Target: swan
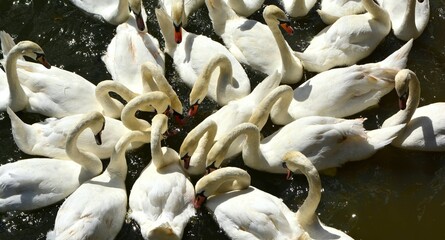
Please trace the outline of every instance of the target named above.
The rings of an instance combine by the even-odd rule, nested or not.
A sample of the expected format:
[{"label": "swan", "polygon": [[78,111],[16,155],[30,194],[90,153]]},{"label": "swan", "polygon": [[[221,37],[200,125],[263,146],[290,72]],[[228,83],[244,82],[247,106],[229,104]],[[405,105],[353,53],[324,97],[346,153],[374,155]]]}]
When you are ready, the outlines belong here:
[{"label": "swan", "polygon": [[350,15],[339,18],[336,22],[320,31],[311,41],[308,47],[302,52],[295,52],[296,56],[301,60],[305,69],[312,72],[322,72],[337,66],[349,66],[370,55],[380,43],[389,33],[391,29],[391,23],[388,12],[382,8],[372,0],[362,0],[363,5],[368,13],[357,15]]},{"label": "swan", "polygon": [[233,78],[231,62],[227,56],[223,54],[215,54],[208,62],[193,84],[189,99],[190,106],[196,105],[194,110],[197,110],[199,103],[200,105],[206,96],[207,95],[221,106],[227,105],[231,101],[247,96],[251,91],[249,82],[240,82],[244,85],[238,85],[237,80]]},{"label": "swan", "polygon": [[237,15],[245,17],[248,17],[254,13],[261,8],[264,2],[264,0],[224,0],[228,6],[229,6],[235,11]]},{"label": "swan", "polygon": [[[256,123],[261,129],[268,118],[268,114],[267,110],[262,111],[265,107],[265,105],[271,105],[270,101],[262,100],[265,98],[269,99],[271,95],[276,95],[272,89],[277,88],[281,79],[279,73],[275,72],[273,75],[267,77],[255,87],[255,89],[247,96],[240,99],[231,101],[214,113],[210,115],[198,124],[186,137],[186,139],[190,139],[201,129],[206,128],[206,125],[211,125],[213,121],[216,125],[216,134],[213,139],[210,139],[211,135],[208,134],[201,137],[199,141],[200,148],[205,145],[204,141],[210,141],[207,145],[214,141],[217,141],[236,126],[241,123],[250,121]],[[200,175],[205,172],[206,152],[198,149],[199,153],[193,154],[194,152],[192,142],[189,147],[184,147],[180,151],[180,156],[184,161],[184,167],[187,168],[189,157],[190,159],[190,165],[195,168],[192,171]],[[243,139],[236,139],[236,144],[233,144],[228,153],[228,156],[233,156],[241,152],[241,144]],[[187,141],[181,145],[188,144]]]},{"label": "swan", "polygon": [[429,0],[403,0],[405,1],[397,0],[376,0],[384,9],[388,11],[392,24],[392,28],[395,36],[401,40],[407,41],[411,39],[415,39],[420,36],[426,27],[429,21],[430,9]]},{"label": "swan", "polygon": [[322,0],[321,2],[320,9],[316,10],[322,20],[325,24],[330,25],[343,16],[359,14],[366,12],[366,10],[360,0]]},{"label": "swan", "polygon": [[206,208],[213,213],[213,215],[218,224],[231,239],[243,239],[247,240],[270,239],[308,239],[303,229],[299,225],[295,213],[286,206],[281,199],[250,185],[251,179],[250,175],[244,170],[234,167],[226,167],[215,170],[199,179],[195,186],[195,194],[194,204],[195,208],[199,208],[205,204]]},{"label": "swan", "polygon": [[[83,117],[83,114],[72,115],[58,119],[59,118],[47,118],[45,121],[31,124],[26,124],[12,111],[7,111],[11,120],[11,128],[13,137],[16,144],[20,150],[30,155],[36,155],[62,159],[69,159],[65,149],[67,138],[67,133],[73,129]],[[150,124],[144,120],[138,119],[134,116],[137,110],[142,110],[147,111],[151,105],[158,112],[164,112],[168,107],[169,99],[163,92],[150,92],[145,94],[138,96],[129,101],[122,111],[122,121],[107,117],[105,117],[107,123],[102,133],[102,144],[97,146],[87,132],[83,133],[78,137],[77,146],[83,151],[91,152],[102,159],[110,157],[116,144],[121,137],[132,130],[146,131],[150,131]],[[138,143],[132,143],[129,149],[136,149],[142,145]]]},{"label": "swan", "polygon": [[309,185],[308,196],[297,211],[296,216],[298,222],[304,231],[309,235],[310,239],[347,239],[352,240],[352,238],[340,230],[327,226],[321,222],[316,213],[316,210],[320,202],[322,189],[320,177],[317,170],[309,159],[300,152],[296,151],[290,151],[284,155],[283,160],[284,166],[292,172],[301,172],[306,176]]},{"label": "swan", "polygon": [[139,94],[148,90],[143,83],[141,69],[141,65],[147,62],[150,62],[159,65],[164,73],[165,69],[165,58],[164,54],[161,50],[158,40],[148,33],[139,33],[135,28],[128,24],[125,23],[120,25],[116,28],[116,33],[110,43],[108,44],[106,53],[101,58],[105,65],[113,80],[122,84],[129,88],[130,90]]},{"label": "swan", "polygon": [[6,71],[8,87],[8,92],[1,96],[1,100],[2,104],[0,110],[5,111],[8,104],[13,111],[24,110],[58,118],[75,114],[87,113],[91,111],[98,111],[110,117],[118,118],[123,105],[117,100],[112,98],[107,94],[113,90],[125,100],[131,99],[135,95],[122,86],[113,85],[109,83],[103,83],[99,88],[79,75],[53,66],[48,70],[38,64],[26,61],[20,59],[23,55],[35,58],[36,53],[38,53],[38,58],[48,68],[49,64],[45,61],[43,50],[35,43],[28,41],[22,41],[16,45],[10,35],[3,31],[0,31],[0,38],[2,42],[2,48],[6,57]]},{"label": "swan", "polygon": [[290,34],[294,32],[290,24],[289,20],[283,11],[276,6],[270,5],[264,8],[263,15],[266,25],[254,20],[250,20],[239,16],[221,0],[205,0],[213,26],[216,34],[221,37],[225,45],[236,58],[240,62],[248,65],[254,69],[269,75],[278,70],[282,75],[281,83],[295,84],[301,80],[303,73],[302,65],[299,59],[295,56],[293,51],[284,38],[278,26],[279,25]]},{"label": "swan", "polygon": [[161,134],[167,130],[167,117],[162,114],[157,114],[152,120],[151,143],[151,150],[152,158],[150,163],[142,172],[132,187],[129,198],[130,218],[135,220],[139,225],[144,239],[181,239],[183,234],[184,228],[188,221],[195,213],[193,206],[194,189],[192,184],[186,176],[184,171],[179,161],[179,154],[174,150],[167,147],[161,147]]},{"label": "swan", "polygon": [[103,173],[85,182],[65,200],[59,209],[55,220],[54,229],[47,234],[47,239],[114,239],[119,232],[124,222],[127,209],[127,195],[125,183],[125,179],[127,174],[127,165],[125,157],[125,151],[127,147],[131,142],[136,141],[147,143],[150,141],[150,137],[147,133],[139,131],[132,131],[122,136],[117,143],[115,147],[108,166]]},{"label": "swan", "polygon": [[366,131],[363,126],[364,118],[353,119],[341,119],[329,117],[315,116],[310,116],[298,119],[288,124],[264,139],[260,141],[260,129],[254,124],[248,122],[240,124],[234,128],[212,146],[207,156],[206,167],[210,167],[213,163],[217,168],[223,165],[225,159],[228,159],[227,154],[229,148],[234,140],[243,135],[247,135],[242,151],[243,160],[246,166],[261,171],[272,173],[286,173],[281,166],[281,160],[286,153],[290,151],[299,151],[308,157],[317,169],[321,170],[339,167],[343,164],[349,161],[359,161],[370,157],[380,149],[389,144],[394,139],[404,126],[404,124],[397,125],[390,128],[384,128]]},{"label": "swan", "polygon": [[302,17],[307,15],[309,11],[313,8],[317,0],[281,0],[281,2],[286,13],[291,17]]},{"label": "swan", "polygon": [[139,30],[142,31],[145,29],[145,20],[142,15],[144,11],[143,12],[142,0],[116,0],[106,1],[84,0],[69,0],[77,7],[88,13],[92,14],[96,17],[104,20],[109,23],[114,25],[118,25],[127,21],[130,16],[130,11],[133,12]]},{"label": "swan", "polygon": [[396,114],[384,121],[382,128],[393,126],[402,123],[406,123],[406,126],[392,143],[393,146],[409,150],[426,151],[445,151],[445,122],[443,116],[443,112],[445,109],[445,102],[439,102],[433,103],[417,108],[420,101],[420,83],[415,73],[408,69],[404,69],[399,72],[396,77],[396,92],[399,97],[400,109]]},{"label": "swan", "polygon": [[[176,44],[171,33],[171,20],[163,9],[156,9],[155,11],[162,34],[165,40],[165,52],[173,58],[174,65],[181,79],[191,89],[201,74],[203,78],[208,77],[208,95],[213,99],[218,100],[218,104],[226,104],[230,98],[232,100],[248,94],[251,92],[250,81],[243,67],[225,47],[225,46],[203,35],[198,35],[182,30],[184,40],[180,44]],[[203,73],[205,69],[209,64],[209,59],[218,59],[223,58],[223,60],[218,60],[214,65],[219,67],[207,74]],[[224,82],[225,86],[218,86],[219,79]],[[219,100],[220,96],[228,96]],[[230,62],[230,68],[228,65],[227,58]],[[232,80],[225,80],[230,77]],[[226,93],[221,92],[226,90]],[[221,57],[223,54],[225,57]]]},{"label": "swan", "polygon": [[[35,209],[50,205],[63,199],[69,195],[84,182],[98,175],[102,172],[102,163],[98,157],[93,154],[87,152],[83,152],[78,149],[76,144],[80,134],[87,128],[91,128],[97,143],[101,144],[100,134],[104,126],[105,120],[102,114],[98,112],[92,112],[85,115],[79,123],[69,131],[66,143],[66,152],[72,161],[63,161],[58,159],[46,158],[30,158],[17,161],[0,166],[0,212],[16,210],[22,211]],[[93,138],[90,132],[90,138]],[[8,111],[13,111],[8,108]]]},{"label": "swan", "polygon": [[293,96],[288,99],[278,102],[271,110],[271,119],[274,124],[283,125],[302,117],[320,115],[318,116],[346,117],[360,112],[366,109],[377,105],[380,99],[394,88],[394,78],[398,71],[405,68],[413,41],[414,40],[410,40],[399,49],[383,60],[379,62],[332,69],[323,72],[316,75],[294,89]]}]

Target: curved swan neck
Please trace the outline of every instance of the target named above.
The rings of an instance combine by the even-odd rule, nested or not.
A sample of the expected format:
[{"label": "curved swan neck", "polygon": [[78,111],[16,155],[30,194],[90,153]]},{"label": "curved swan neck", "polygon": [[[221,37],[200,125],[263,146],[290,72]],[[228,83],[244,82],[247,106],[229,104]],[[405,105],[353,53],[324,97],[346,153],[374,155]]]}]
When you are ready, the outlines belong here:
[{"label": "curved swan neck", "polygon": [[306,177],[309,185],[308,195],[296,214],[298,220],[301,224],[305,226],[310,225],[317,219],[315,212],[317,208],[321,198],[321,190],[322,190],[320,177],[317,170],[310,160],[304,155],[300,152],[296,151],[292,151],[287,153],[286,153],[283,159],[289,169],[294,172],[299,171],[303,173]]},{"label": "curved swan neck", "polygon": [[103,109],[103,114],[110,117],[115,118],[120,118],[122,110],[124,106],[121,102],[111,97],[109,93],[113,92],[120,96],[124,100],[127,102],[137,96],[137,94],[133,92],[123,85],[117,82],[110,80],[106,80],[99,83],[95,89],[95,93],[97,101],[99,102]]},{"label": "curved swan neck", "polygon": [[118,3],[117,9],[113,12],[112,16],[111,21],[113,21],[113,24],[118,25],[124,22],[128,19],[130,15],[129,6],[128,0],[119,0]]},{"label": "curved swan neck", "polygon": [[184,156],[187,154],[192,155],[197,148],[204,148],[207,154],[210,149],[213,145],[214,141],[217,131],[217,127],[216,123],[212,120],[204,121],[189,132],[181,145],[180,150],[180,157]]},{"label": "curved swan neck", "polygon": [[288,110],[290,104],[293,98],[293,90],[290,86],[286,85],[282,85],[277,87],[268,94],[258,105],[255,109],[248,121],[254,124],[260,129],[262,129],[266,123],[268,119],[269,113],[271,113],[273,106],[276,110],[277,114],[281,114],[285,113],[290,117]]},{"label": "curved swan neck", "polygon": [[150,135],[144,132],[140,131],[132,131],[121,137],[114,147],[114,150],[111,156],[109,166],[108,164],[107,171],[112,172],[116,175],[122,177],[120,178],[125,179],[127,174],[127,164],[125,156],[126,150],[128,146],[131,142],[139,142],[148,143],[150,140]]},{"label": "curved swan neck", "polygon": [[76,126],[75,125],[68,134],[66,142],[66,152],[69,158],[74,161],[83,166],[84,168],[93,173],[98,174],[102,171],[102,163],[98,157],[92,153],[80,151],[77,145],[77,141],[81,133],[88,128],[92,128],[91,129],[95,135],[99,133],[103,129],[105,122],[103,115],[98,112],[93,112],[84,116]]},{"label": "curved swan neck", "polygon": [[[166,10],[159,8],[155,8],[155,12],[161,32],[164,38],[165,42],[165,52],[172,56],[176,49],[177,45],[175,41],[174,32],[174,28],[172,20],[169,16],[165,11]],[[183,33],[186,30],[182,29]]]},{"label": "curved swan neck", "polygon": [[162,151],[161,145],[162,135],[167,129],[167,117],[163,114],[158,114],[153,118],[152,122],[151,135],[151,142],[150,147],[151,149],[152,161],[156,168],[159,169],[168,164],[164,162],[164,155]]},{"label": "curved swan neck", "polygon": [[212,74],[215,72],[219,66],[219,73],[218,77],[216,81],[216,98],[215,100],[219,103],[224,102],[228,102],[229,100],[227,96],[227,87],[233,83],[233,73],[232,66],[230,60],[226,56],[222,55],[217,55],[208,62],[204,69],[198,77],[193,86],[192,90],[190,94],[190,104],[199,103],[199,104],[203,101],[205,97],[208,92],[208,88],[210,84]]},{"label": "curved swan neck", "polygon": [[372,0],[362,0],[361,2],[368,13],[370,13],[373,19],[379,20],[379,22],[389,22],[390,20],[390,18],[388,12],[384,9],[382,8]]},{"label": "curved swan neck", "polygon": [[241,190],[246,189],[250,186],[251,182],[251,178],[249,174],[245,171],[241,169],[234,167],[223,167],[225,168],[218,169],[201,178],[195,185],[195,190],[197,194],[203,193],[207,197],[235,190]]},{"label": "curved swan neck", "polygon": [[228,20],[239,18],[240,18],[232,8],[228,6],[226,2],[223,0],[205,0],[205,2],[209,12],[209,16],[212,22],[213,28],[216,34],[220,36],[224,33],[226,24]]},{"label": "curved swan neck", "polygon": [[20,83],[17,72],[17,59],[23,56],[22,55],[20,50],[19,45],[15,45],[10,51],[6,58],[6,66],[5,68],[8,84],[10,95],[10,107],[13,111],[17,111],[25,109],[28,103],[28,98]]},{"label": "curved swan neck", "polygon": [[143,84],[144,92],[156,91],[160,91],[166,94],[170,99],[171,103],[171,107],[178,113],[182,114],[183,110],[183,106],[176,93],[171,86],[165,77],[163,73],[161,68],[157,65],[148,61],[141,66],[141,71]]},{"label": "curved swan neck", "polygon": [[[253,124],[249,123],[242,123],[237,126],[230,132],[221,139],[215,143],[208,153],[207,158],[207,166],[214,162],[216,167],[220,167],[224,161],[227,153],[232,143],[239,137],[246,134],[246,141],[243,150],[243,156],[245,151],[248,152],[249,159],[256,159],[260,158],[260,152],[259,148],[260,142],[260,132],[257,126]],[[244,161],[248,162],[248,159],[244,159]]]},{"label": "curved swan neck", "polygon": [[137,119],[135,115],[138,110],[147,111],[153,110],[149,107],[151,106],[154,107],[157,113],[164,113],[170,104],[170,99],[162,92],[157,91],[155,92],[151,92],[140,95],[132,99],[123,109],[121,115],[121,120],[126,127],[132,130],[146,131],[152,126],[146,121],[141,119]]}]

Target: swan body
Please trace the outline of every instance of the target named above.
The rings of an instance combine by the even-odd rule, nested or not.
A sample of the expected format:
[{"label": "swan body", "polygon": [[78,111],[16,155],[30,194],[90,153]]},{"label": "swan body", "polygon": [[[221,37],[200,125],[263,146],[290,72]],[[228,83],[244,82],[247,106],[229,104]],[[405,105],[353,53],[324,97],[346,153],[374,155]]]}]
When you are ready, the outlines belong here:
[{"label": "swan body", "polygon": [[393,146],[409,150],[426,151],[445,151],[445,122],[442,116],[445,106],[445,102],[437,102],[422,107],[418,107],[420,100],[420,83],[415,73],[408,69],[404,69],[399,72],[396,77],[396,91],[399,97],[399,104],[401,109],[391,117],[386,120],[382,125],[383,128],[393,126],[397,124],[406,123],[406,126],[392,143]]},{"label": "swan body", "polygon": [[[67,138],[67,133],[73,129],[83,117],[83,114],[77,114],[58,119],[56,118],[48,118],[42,122],[31,124],[25,124],[13,111],[7,111],[11,120],[12,132],[13,137],[19,149],[28,154],[63,159],[69,159],[65,149]],[[148,107],[152,106],[159,112],[163,112],[168,108],[169,100],[167,96],[161,92],[151,92],[136,97],[127,103],[122,112],[123,116],[121,121],[105,116],[106,122],[102,135],[102,145],[96,145],[89,133],[85,132],[80,134],[77,145],[82,151],[90,152],[102,159],[109,158],[113,151],[116,144],[121,137],[132,130],[147,131],[151,130],[148,122],[136,118],[135,114],[138,109],[147,110]],[[131,143],[129,149],[134,149],[140,147],[140,143]]]},{"label": "swan body", "polygon": [[247,17],[251,15],[261,8],[264,2],[264,0],[224,0],[228,6],[229,6],[235,11],[237,15],[245,17]]},{"label": "swan body", "polygon": [[389,144],[397,135],[404,126],[403,124],[387,128],[366,131],[363,126],[364,119],[351,119],[351,120],[317,116],[310,116],[293,121],[271,135],[260,141],[260,131],[256,125],[249,123],[244,123],[239,125],[213,145],[207,156],[207,167],[213,162],[216,167],[220,167],[226,157],[226,153],[233,140],[244,134],[248,135],[243,147],[242,154],[245,164],[253,169],[273,173],[283,173],[285,172],[281,165],[281,160],[286,153],[290,151],[300,151],[309,158],[318,171],[330,168],[338,167],[349,161],[356,161],[365,159],[370,157],[378,150]]},{"label": "swan body", "polygon": [[300,60],[295,56],[293,51],[284,38],[278,26],[279,24],[289,33],[293,33],[293,29],[289,25],[289,20],[283,11],[276,6],[272,5],[267,6],[263,11],[263,15],[266,25],[254,20],[250,20],[236,15],[236,13],[221,0],[206,0],[206,3],[215,33],[221,37],[225,45],[236,58],[240,62],[248,65],[254,69],[269,75],[278,70],[282,75],[281,83],[286,83],[293,84],[298,82],[302,79],[303,69]]},{"label": "swan body", "polygon": [[289,16],[294,17],[302,17],[307,15],[308,13],[313,7],[317,1],[315,0],[281,0],[285,11]]},{"label": "swan body", "polygon": [[130,218],[135,220],[139,225],[144,239],[181,239],[183,234],[184,228],[189,220],[195,213],[193,206],[193,201],[194,191],[193,186],[189,179],[185,176],[185,172],[179,162],[179,156],[177,152],[171,148],[165,147],[161,148],[161,134],[167,130],[167,116],[159,114],[154,117],[152,122],[151,141],[152,160],[149,164],[143,171],[132,187],[129,198]]},{"label": "swan body", "polygon": [[317,10],[317,12],[325,24],[330,25],[343,16],[359,14],[366,12],[366,10],[360,0],[322,0],[320,9]]},{"label": "swan body", "polygon": [[388,11],[392,24],[392,28],[395,36],[400,39],[406,41],[411,39],[415,39],[421,35],[426,27],[428,23],[430,14],[430,9],[429,0],[411,0],[405,1],[397,0],[376,0],[384,9]]},{"label": "swan body", "polygon": [[352,240],[352,238],[340,230],[327,226],[321,222],[316,213],[316,210],[320,202],[322,189],[320,177],[317,170],[309,159],[300,152],[296,151],[290,151],[284,155],[283,162],[288,169],[293,172],[299,171],[305,175],[309,184],[308,196],[298,210],[296,214],[298,222],[308,235],[310,239],[333,239]]},{"label": "swan body", "polygon": [[142,32],[145,28],[145,20],[142,15],[143,10],[142,1],[140,0],[109,0],[105,1],[85,0],[69,0],[77,7],[88,13],[92,14],[96,17],[104,20],[109,23],[114,25],[118,25],[127,21],[130,16],[130,11],[133,12],[138,24],[138,29]]},{"label": "swan body", "polygon": [[[1,98],[4,103],[0,105],[0,110],[6,110],[8,100],[12,110],[16,111],[23,110],[39,113],[51,117],[62,117],[76,114],[87,113],[91,111],[98,111],[108,116],[115,118],[119,118],[123,106],[119,101],[112,98],[107,94],[113,90],[125,100],[129,100],[136,95],[123,86],[115,84],[112,84],[107,81],[100,83],[96,86],[89,81],[79,75],[53,66],[49,69],[45,69],[39,64],[34,63],[22,60],[20,54],[23,48],[38,47],[32,43],[23,42],[16,45],[10,35],[1,30],[0,37],[2,44],[2,49],[6,57],[6,68],[9,75],[6,88],[8,90]],[[22,89],[26,95],[18,94]]]},{"label": "swan body", "polygon": [[250,175],[245,171],[241,169],[233,167],[225,167],[214,171],[203,177],[196,183],[195,188],[196,195],[194,202],[195,207],[198,208],[205,204],[206,208],[210,210],[218,224],[231,239],[244,239],[248,240],[267,239],[299,239],[304,236],[304,232],[300,227],[294,213],[284,204],[282,200],[272,195],[250,185]]},{"label": "swan body", "polygon": [[102,56],[102,60],[105,64],[108,71],[111,75],[113,80],[122,84],[129,88],[130,90],[139,94],[148,90],[144,84],[142,78],[141,65],[147,62],[150,62],[159,65],[164,73],[165,68],[165,58],[164,54],[160,49],[159,41],[148,33],[139,33],[135,28],[128,24],[125,23],[120,25],[116,29],[116,34],[108,45],[106,54]]},{"label": "swan body", "polygon": [[[271,89],[278,87],[280,79],[280,75],[276,71],[274,75],[269,76],[256,86],[254,90],[247,96],[237,100],[234,100],[206,118],[195,127],[195,129],[202,129],[209,125],[214,124],[210,122],[216,123],[216,134],[212,140],[209,135],[202,136],[199,145],[203,146],[207,144],[211,144],[213,141],[217,141],[224,136],[227,132],[232,130],[236,126],[241,123],[251,121],[257,123],[262,123],[267,121],[268,113],[262,114],[254,114],[258,111],[256,109],[258,104],[270,93]],[[200,174],[205,172],[205,168],[206,154],[205,150],[196,155],[192,153],[193,149],[192,147],[188,148],[183,147],[183,151],[180,151],[182,158],[192,157],[191,165],[196,169],[192,170]],[[242,138],[236,140],[236,144],[233,144],[227,154],[227,156],[233,156],[241,152],[241,144],[243,140]],[[192,133],[186,139],[191,138],[197,132],[192,129]],[[211,141],[208,143],[204,144],[204,141]],[[209,145],[204,148],[208,149]],[[196,136],[199,137],[198,133]]]},{"label": "swan body", "polygon": [[[229,51],[221,44],[203,35],[198,35],[182,30],[184,40],[177,45],[174,41],[171,32],[171,21],[163,9],[156,9],[156,14],[161,30],[165,40],[165,52],[173,58],[174,65],[182,80],[188,87],[193,88],[198,78],[204,78],[208,83],[208,96],[217,101],[221,105],[226,104],[231,100],[237,99],[250,93],[251,89],[250,85],[250,81],[243,67]],[[220,58],[225,58],[223,63],[214,63],[215,66],[221,66],[206,74],[199,77],[209,65],[209,59]],[[227,60],[231,61],[229,67]],[[221,99],[220,95],[225,97]]]},{"label": "swan body", "polygon": [[104,116],[97,112],[93,112],[89,114],[85,114],[81,122],[69,132],[68,138],[66,144],[66,150],[68,155],[72,161],[63,161],[58,159],[42,158],[35,158],[25,159],[10,163],[0,166],[0,211],[25,210],[31,210],[50,205],[63,199],[77,189],[83,182],[88,180],[102,172],[102,163],[98,157],[88,152],[82,152],[77,148],[76,143],[80,133],[89,127],[93,132],[94,136],[100,140],[100,133],[104,125]]},{"label": "swan body", "polygon": [[302,52],[295,52],[296,56],[301,60],[303,65],[306,70],[314,72],[322,72],[337,66],[347,66],[352,65],[371,54],[380,43],[389,33],[391,29],[391,22],[388,13],[384,9],[379,6],[372,0],[362,0],[363,5],[368,13],[357,15],[350,15],[339,18],[336,22],[319,32],[311,41],[308,47]]},{"label": "swan body", "polygon": [[287,102],[283,101],[276,104],[271,111],[271,119],[274,124],[284,125],[298,118],[309,116],[317,116],[346,117],[360,112],[366,109],[377,105],[380,99],[394,88],[394,78],[398,71],[405,68],[413,41],[411,40],[403,46],[385,59],[379,62],[332,69],[318,74],[306,81],[298,87],[294,89],[293,96]]},{"label": "swan body", "polygon": [[124,222],[127,209],[127,196],[125,184],[125,180],[127,172],[127,165],[125,157],[125,151],[128,145],[133,141],[150,142],[150,137],[148,133],[137,131],[124,134],[115,147],[109,164],[103,173],[85,182],[65,200],[57,213],[54,229],[47,234],[47,239],[114,239],[120,230]]}]

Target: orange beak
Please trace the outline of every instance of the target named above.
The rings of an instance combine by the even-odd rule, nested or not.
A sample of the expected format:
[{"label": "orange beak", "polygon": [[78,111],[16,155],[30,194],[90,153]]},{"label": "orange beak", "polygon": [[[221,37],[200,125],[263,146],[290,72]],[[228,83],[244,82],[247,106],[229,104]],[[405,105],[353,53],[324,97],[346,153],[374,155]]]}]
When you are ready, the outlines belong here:
[{"label": "orange beak", "polygon": [[196,103],[192,105],[188,112],[188,116],[192,117],[196,115],[198,111],[199,105],[200,104]]},{"label": "orange beak", "polygon": [[290,22],[286,21],[280,21],[280,25],[289,35],[293,35],[294,31],[291,25],[290,26]]},{"label": "orange beak", "polygon": [[51,66],[46,60],[44,56],[45,55],[39,54],[36,59],[36,60],[48,69],[52,68],[51,67]]},{"label": "orange beak", "polygon": [[177,24],[173,24],[174,26],[175,31],[174,34],[175,41],[177,44],[181,43],[182,39],[182,24],[176,25]]}]

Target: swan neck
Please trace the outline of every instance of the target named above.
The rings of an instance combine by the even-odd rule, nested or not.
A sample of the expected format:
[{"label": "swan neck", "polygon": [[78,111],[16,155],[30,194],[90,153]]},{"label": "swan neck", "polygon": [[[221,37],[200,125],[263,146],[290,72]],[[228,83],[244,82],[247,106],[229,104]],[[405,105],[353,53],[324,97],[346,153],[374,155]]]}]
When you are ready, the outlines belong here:
[{"label": "swan neck", "polygon": [[214,195],[222,194],[228,192],[236,190],[241,190],[249,188],[251,184],[251,179],[249,174],[243,170],[233,167],[224,167],[226,168],[219,169],[205,176],[198,181],[195,188],[197,193],[204,192],[207,197]]},{"label": "swan neck", "polygon": [[291,87],[287,85],[281,85],[270,92],[258,105],[255,109],[249,120],[252,123],[258,126],[259,129],[262,129],[266,123],[268,119],[268,117],[272,110],[272,106],[276,108],[274,109],[278,109],[280,114],[284,113],[290,116],[288,110],[290,104],[293,98],[293,91]]},{"label": "swan neck", "polygon": [[6,65],[5,69],[10,93],[10,106],[13,111],[17,111],[22,110],[26,107],[28,98],[25,92],[20,84],[19,78],[17,72],[17,59],[22,55],[18,51],[16,47],[13,47],[9,53],[6,58]]},{"label": "swan neck", "polygon": [[405,24],[404,28],[411,29],[417,29],[415,22],[415,15],[416,1],[418,0],[408,0],[407,2],[407,6],[403,21]]},{"label": "swan neck", "polygon": [[128,19],[130,15],[129,6],[128,0],[119,0],[117,8],[113,15],[113,19],[115,26],[124,22]]},{"label": "swan neck", "polygon": [[374,0],[361,0],[362,3],[367,12],[371,14],[373,18],[373,19],[377,19],[381,22],[386,22],[390,21],[390,18],[388,12],[384,9],[374,2]]},{"label": "swan neck", "polygon": [[156,168],[157,169],[159,169],[163,167],[167,164],[164,160],[164,155],[162,151],[161,142],[162,138],[162,134],[166,129],[166,119],[164,123],[164,121],[154,121],[152,122],[151,137],[151,142],[150,146],[152,158],[152,161]]},{"label": "swan neck", "polygon": [[[158,22],[160,29],[165,41],[165,52],[172,56],[176,49],[177,45],[175,41],[174,34],[174,28],[172,20],[164,10],[156,7],[155,11]],[[184,35],[184,29],[182,29]],[[186,38],[185,41],[187,40]]]},{"label": "swan neck", "polygon": [[180,155],[183,156],[186,152],[190,155],[194,153],[197,148],[201,148],[201,147],[205,149],[205,153],[206,155],[214,143],[214,140],[216,136],[217,130],[217,126],[215,122],[211,120],[208,120],[199,125],[192,130],[186,137],[183,141],[183,143],[180,148]]},{"label": "swan neck", "polygon": [[311,222],[316,220],[316,210],[319,204],[321,197],[321,192],[322,188],[321,185],[321,181],[317,170],[313,167],[306,171],[302,171],[306,177],[308,181],[308,185],[309,189],[307,198],[306,198],[301,206],[296,213],[300,223],[304,225],[313,223]]},{"label": "swan neck", "polygon": [[226,103],[230,101],[231,99],[227,96],[228,94],[228,88],[229,86],[233,86],[233,72],[231,63],[229,59],[225,57],[222,57],[213,67],[212,73],[213,72],[215,71],[218,66],[219,68],[219,74],[216,85],[216,101],[219,103],[225,102]]},{"label": "swan neck", "polygon": [[[217,3],[215,3],[212,1],[205,1],[209,12],[209,16],[212,22],[213,28],[216,34],[220,36],[224,33],[226,24],[228,20],[239,18],[239,17],[232,8],[228,6],[226,2],[218,0]],[[212,6],[214,5],[212,4],[216,4],[219,6]]]},{"label": "swan neck", "polygon": [[127,102],[134,98],[137,94],[133,92],[124,86],[114,81],[103,81],[98,84],[95,90],[96,99],[99,102],[103,109],[103,115],[115,118],[119,118],[124,107],[122,103],[116,99],[112,98],[109,93],[113,92],[120,96],[123,100]]}]

